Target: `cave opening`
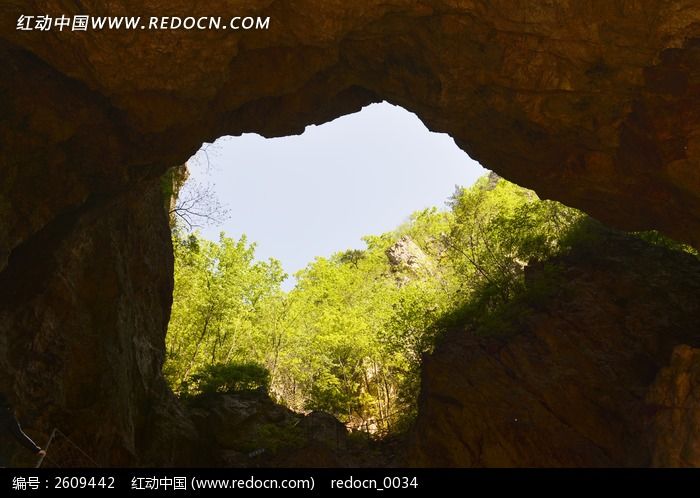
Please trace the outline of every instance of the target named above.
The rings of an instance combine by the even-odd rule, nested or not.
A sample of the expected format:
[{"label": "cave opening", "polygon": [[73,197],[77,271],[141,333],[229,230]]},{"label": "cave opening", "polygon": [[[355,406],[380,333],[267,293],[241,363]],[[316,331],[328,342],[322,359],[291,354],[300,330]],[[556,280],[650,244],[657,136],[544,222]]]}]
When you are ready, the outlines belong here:
[{"label": "cave opening", "polygon": [[[176,193],[170,207],[175,259],[174,299],[166,344],[165,376],[174,391],[184,398],[212,391],[242,392],[262,388],[277,402],[297,412],[326,411],[342,421],[348,428],[384,434],[395,426],[399,415],[389,412],[400,396],[409,397],[414,412],[417,383],[407,395],[398,377],[419,374],[420,352],[394,352],[393,365],[380,361],[388,346],[379,328],[401,297],[394,294],[410,280],[425,280],[424,271],[398,267],[411,262],[398,260],[427,257],[419,246],[427,240],[413,241],[408,233],[420,223],[441,223],[448,210],[446,202],[456,189],[470,186],[487,171],[457,147],[449,135],[430,132],[414,114],[384,101],[320,126],[309,126],[302,135],[271,139],[252,134],[221,138],[204,146],[182,167],[174,169],[167,178]],[[314,319],[300,321],[299,314]]]},{"label": "cave opening", "polygon": [[333,416],[349,429],[380,437],[407,431],[417,412],[422,360],[455,317],[469,308],[497,309],[519,292],[527,259],[542,259],[554,253],[564,233],[582,214],[552,201],[540,201],[534,193],[488,172],[459,149],[448,135],[431,133],[414,114],[383,102],[318,127],[310,126],[302,135],[271,140],[254,135],[225,137],[204,146],[183,167],[177,168],[167,177],[177,194],[170,207],[175,259],[175,292],[166,344],[165,377],[178,396],[191,402],[216,393],[237,396],[256,392],[298,413],[324,412]]}]

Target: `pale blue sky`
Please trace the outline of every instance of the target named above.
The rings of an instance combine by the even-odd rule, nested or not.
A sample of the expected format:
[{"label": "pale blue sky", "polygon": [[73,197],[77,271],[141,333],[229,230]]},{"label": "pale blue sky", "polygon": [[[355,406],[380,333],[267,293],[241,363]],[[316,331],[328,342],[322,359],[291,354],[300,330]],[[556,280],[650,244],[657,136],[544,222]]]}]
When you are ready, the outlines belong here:
[{"label": "pale blue sky", "polygon": [[[360,237],[392,230],[405,221],[412,212],[431,206],[445,207],[445,202],[457,185],[470,185],[486,171],[458,148],[448,135],[429,132],[416,115],[396,106],[383,103],[368,106],[361,111],[319,126],[309,126],[302,135],[268,139],[255,134],[221,138],[207,148],[208,160],[201,151],[188,162],[193,180],[202,184],[212,184],[220,201],[230,210],[230,217],[223,225],[202,227],[201,234],[214,241],[221,230],[236,238],[245,232],[249,241],[257,243],[256,254],[258,259],[277,258],[290,276],[318,256],[327,256],[339,250],[365,247]],[[283,287],[292,288],[294,279],[289,278]]]}]

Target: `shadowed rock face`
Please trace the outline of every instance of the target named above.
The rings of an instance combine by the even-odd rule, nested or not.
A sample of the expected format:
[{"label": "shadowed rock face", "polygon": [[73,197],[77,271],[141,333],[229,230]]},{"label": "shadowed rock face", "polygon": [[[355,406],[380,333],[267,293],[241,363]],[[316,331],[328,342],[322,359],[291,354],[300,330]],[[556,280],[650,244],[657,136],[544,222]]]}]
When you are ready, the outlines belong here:
[{"label": "shadowed rock face", "polygon": [[232,467],[339,467],[357,465],[350,455],[346,427],[332,416],[321,412],[312,412],[306,415],[299,414],[275,403],[264,393],[241,392],[228,394],[206,394],[192,400],[188,403],[192,419],[198,428],[202,439],[210,449],[211,460],[199,463],[205,465]]},{"label": "shadowed rock face", "polygon": [[[108,9],[99,2],[37,1],[3,2],[0,51],[3,60],[2,107],[2,184],[0,267],[13,248],[64,210],[84,204],[88,197],[130,185],[135,178],[163,173],[166,167],[183,163],[203,142],[223,135],[256,132],[271,136],[299,133],[310,123],[321,123],[384,99],[417,113],[430,129],[449,133],[473,158],[511,180],[625,228],[659,228],[683,240],[699,243],[700,211],[700,5],[695,1],[561,2],[475,2],[355,1],[240,2],[212,1],[193,8],[187,0],[122,1]],[[269,31],[173,31],[129,30],[25,32],[15,30],[18,14],[72,14],[79,11],[96,15],[257,15],[271,18]],[[25,194],[30,187],[42,202]]]},{"label": "shadowed rock face", "polygon": [[670,368],[660,369],[669,363],[675,344],[683,343],[700,346],[700,302],[700,263],[695,257],[647,245],[642,241],[613,236],[585,250],[581,248],[557,262],[563,271],[554,282],[545,283],[545,275],[538,269],[527,271],[528,286],[548,285],[548,296],[524,306],[518,320],[510,320],[498,334],[476,334],[469,327],[452,329],[424,364],[419,416],[411,437],[409,463],[420,466],[530,467],[607,466],[624,467],[698,465],[698,392],[693,385],[698,375],[698,352],[685,345],[674,353]]},{"label": "shadowed rock face", "polygon": [[652,429],[649,433],[649,442],[653,452],[652,465],[660,467],[700,467],[700,391],[700,350],[684,344],[675,348],[669,366],[663,369],[650,389],[646,400],[651,409],[651,418],[650,425]]},{"label": "shadowed rock face", "polygon": [[[170,462],[179,457],[166,452],[154,456],[136,443],[156,415],[178,410],[158,374],[168,316],[172,263],[162,199],[156,199],[158,179],[171,165],[182,164],[202,143],[223,135],[257,132],[269,137],[300,133],[306,125],[322,123],[384,99],[413,111],[434,131],[448,132],[469,155],[510,180],[586,211],[604,221],[628,229],[653,228],[700,246],[700,4],[694,1],[552,2],[352,1],[211,1],[194,6],[187,0],[110,2],[54,0],[9,1],[0,6],[0,55],[4,71],[0,83],[0,277],[5,298],[0,302],[3,387],[27,398],[19,403],[36,430],[48,432],[56,419],[75,431],[96,414],[107,414],[102,426],[86,430],[93,442],[116,441],[99,456],[109,463]],[[271,18],[267,31],[16,31],[18,15],[77,15],[257,15]],[[187,435],[185,419],[169,428]],[[83,387],[73,394],[77,378]]]},{"label": "shadowed rock face", "polygon": [[164,353],[164,337],[172,291],[172,264],[170,232],[159,186],[134,185],[133,191],[119,199],[94,204],[88,211],[67,213],[14,252],[10,264],[0,276],[0,368],[2,372],[2,389],[10,393],[21,415],[21,422],[42,447],[55,427],[88,453],[88,460],[70,447],[53,447],[48,464],[61,466],[130,465],[155,461],[171,464],[191,462],[197,445],[197,434],[160,374]]}]

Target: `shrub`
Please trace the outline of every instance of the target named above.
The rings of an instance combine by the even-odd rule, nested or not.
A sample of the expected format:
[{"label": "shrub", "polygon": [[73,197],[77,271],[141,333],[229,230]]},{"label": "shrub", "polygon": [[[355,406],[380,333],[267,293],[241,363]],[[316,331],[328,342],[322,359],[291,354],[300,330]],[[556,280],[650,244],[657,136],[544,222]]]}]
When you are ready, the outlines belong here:
[{"label": "shrub", "polygon": [[250,362],[240,363],[233,362],[229,363],[220,363],[206,366],[190,377],[189,387],[196,392],[191,394],[210,393],[224,393],[245,391],[262,390],[267,392],[270,381],[270,373],[266,368],[258,364]]}]

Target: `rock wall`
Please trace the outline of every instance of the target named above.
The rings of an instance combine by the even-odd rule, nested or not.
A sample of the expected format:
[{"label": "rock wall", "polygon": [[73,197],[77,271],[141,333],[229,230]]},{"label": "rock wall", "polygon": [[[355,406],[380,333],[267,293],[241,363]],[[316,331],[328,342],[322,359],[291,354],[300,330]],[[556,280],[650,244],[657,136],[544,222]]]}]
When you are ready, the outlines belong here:
[{"label": "rock wall", "polygon": [[661,371],[648,393],[646,400],[651,410],[649,440],[653,455],[652,465],[660,467],[700,467],[700,391],[700,354],[698,349],[685,345],[679,345],[674,349],[670,364]]},{"label": "rock wall", "polygon": [[[23,425],[42,447],[53,428],[57,428],[88,454],[88,458],[78,454],[71,444],[56,443],[52,448],[50,465],[136,465],[155,462],[168,465],[193,461],[192,454],[199,447],[194,427],[166,385],[160,373],[164,354],[164,341],[172,292],[172,253],[170,237],[160,184],[137,184],[118,198],[97,201],[86,210],[66,214],[13,252],[6,270],[0,274],[0,367],[3,374],[0,389],[8,393],[20,412]],[[29,456],[19,450],[17,458]]]},{"label": "rock wall", "polygon": [[[13,1],[0,5],[0,53],[5,64],[0,101],[4,110],[0,131],[3,181],[0,200],[0,269],[12,249],[60,213],[83,204],[89,196],[184,163],[203,141],[250,131],[272,136],[300,133],[307,124],[325,122],[374,101],[387,100],[417,113],[430,129],[449,133],[468,154],[502,176],[625,228],[656,228],[697,245],[700,225],[700,82],[700,4],[692,0],[560,1],[533,4],[527,1],[468,1],[359,0],[353,2],[306,0],[291,2],[215,0],[194,6],[187,0],[123,0],[115,2],[52,0]],[[98,15],[254,15],[271,18],[269,31],[155,31],[149,30],[17,31],[18,15],[79,13]],[[28,187],[43,198],[40,203],[27,196]],[[21,207],[22,217],[13,216],[10,207]]]},{"label": "rock wall", "polygon": [[204,443],[210,450],[211,455],[207,465],[230,467],[339,467],[352,466],[358,458],[352,456],[345,426],[332,416],[321,412],[312,412],[306,415],[296,413],[272,401],[266,394],[257,392],[242,392],[226,394],[206,394],[188,401],[188,409]]},{"label": "rock wall", "polygon": [[[687,346],[675,352],[670,367],[657,374],[669,361],[676,343],[699,345],[700,296],[700,261],[692,256],[646,245],[642,241],[613,236],[584,250],[580,248],[559,262],[563,270],[546,298],[530,303],[521,311],[521,317],[496,335],[475,334],[472,329],[454,328],[441,342],[434,354],[425,358],[418,420],[411,436],[409,463],[420,466],[529,467],[623,467],[697,465],[697,395],[693,382],[697,374],[697,352]],[[544,273],[531,269],[528,274],[529,286],[543,285]]]}]

